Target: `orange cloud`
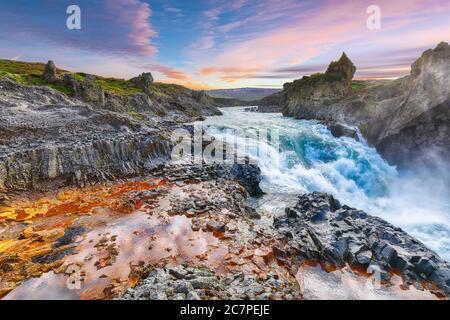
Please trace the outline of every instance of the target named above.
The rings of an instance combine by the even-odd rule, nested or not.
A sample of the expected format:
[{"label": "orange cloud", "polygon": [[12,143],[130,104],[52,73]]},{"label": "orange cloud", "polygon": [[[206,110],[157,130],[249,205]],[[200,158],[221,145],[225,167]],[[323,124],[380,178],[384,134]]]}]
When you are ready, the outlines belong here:
[{"label": "orange cloud", "polygon": [[[370,51],[381,52],[394,48],[405,49],[415,46],[433,46],[440,41],[449,39],[448,27],[441,25],[437,28],[427,24],[434,11],[450,10],[450,3],[445,4],[437,0],[427,4],[422,1],[412,0],[406,5],[405,1],[378,0],[378,4],[382,10],[382,31],[371,31],[365,26],[368,15],[366,11],[368,4],[364,2],[326,0],[311,8],[303,10],[294,10],[288,7],[289,1],[284,2],[289,10],[285,10],[286,23],[268,31],[230,36],[222,46],[216,48],[217,54],[210,58],[214,51],[207,54],[198,53],[197,59],[192,59],[197,62],[200,75],[207,76],[217,75],[217,80],[229,83],[241,80],[257,79],[262,74],[269,74],[273,70],[292,65],[304,65],[316,57],[314,64],[321,63],[326,64],[342,51],[349,51],[350,56],[358,62],[358,58],[371,54]],[[386,77],[404,72],[404,67],[397,70],[384,70],[380,67],[380,74],[386,71]],[[243,32],[248,27],[243,19],[240,23],[233,24],[233,28],[242,28]],[[257,18],[264,20],[264,16]],[[389,59],[381,57],[376,59]],[[271,12],[263,12],[267,15]]]},{"label": "orange cloud", "polygon": [[208,67],[200,69],[200,73],[204,76],[209,76],[215,73],[217,73],[217,68],[211,67]]},{"label": "orange cloud", "polygon": [[181,80],[187,80],[188,78],[187,74],[184,72],[171,67],[164,66],[158,65],[156,65],[151,68],[154,70],[160,72],[170,79]]}]

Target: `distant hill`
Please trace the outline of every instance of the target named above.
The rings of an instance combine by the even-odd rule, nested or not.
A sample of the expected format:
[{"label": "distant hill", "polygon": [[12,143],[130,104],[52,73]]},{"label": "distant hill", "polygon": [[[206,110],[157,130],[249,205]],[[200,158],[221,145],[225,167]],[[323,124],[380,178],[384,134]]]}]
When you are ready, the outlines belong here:
[{"label": "distant hill", "polygon": [[218,98],[237,99],[247,101],[258,100],[278,92],[282,90],[280,89],[258,88],[239,88],[237,89],[223,89],[213,90],[207,91],[208,95]]}]

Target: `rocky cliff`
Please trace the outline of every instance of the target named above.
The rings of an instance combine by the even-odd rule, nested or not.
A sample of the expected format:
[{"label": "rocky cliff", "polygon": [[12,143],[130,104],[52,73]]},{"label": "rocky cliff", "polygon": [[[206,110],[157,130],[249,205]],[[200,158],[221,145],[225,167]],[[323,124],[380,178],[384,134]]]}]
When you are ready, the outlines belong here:
[{"label": "rocky cliff", "polygon": [[413,166],[431,147],[436,158],[444,158],[449,153],[448,134],[449,127],[447,106],[450,99],[450,46],[443,41],[436,48],[426,51],[412,66],[410,75],[393,81],[365,81],[357,83],[351,81],[356,69],[345,55],[337,62],[331,63],[326,73],[304,78],[285,85],[284,91],[276,96],[269,97],[262,101],[262,105],[278,104],[284,115],[302,119],[315,119],[330,122],[343,123],[352,126],[358,126],[368,142],[376,147],[384,157],[394,164],[404,167]]},{"label": "rocky cliff", "polygon": [[84,104],[48,87],[32,87],[20,85],[8,79],[1,79],[0,84],[0,191],[32,189],[46,182],[54,186],[74,183],[83,185],[88,181],[135,175],[145,170],[153,168],[169,157],[169,143],[163,132],[157,127],[151,127],[130,117],[97,108]]},{"label": "rocky cliff", "polygon": [[318,108],[326,107],[341,100],[350,95],[352,81],[356,68],[344,52],[340,59],[330,64],[326,72],[303,77],[302,79],[294,81],[292,84],[285,85],[284,90],[285,99],[283,107],[283,114],[286,116],[291,116],[299,118],[313,118]]},{"label": "rocky cliff", "polygon": [[168,160],[170,150],[168,133],[172,124],[200,119],[204,116],[221,114],[215,101],[204,92],[191,90],[177,85],[155,83],[151,73],[145,73],[128,81],[66,71],[57,68],[53,61],[44,64],[0,60],[0,192],[41,188],[46,184],[56,186],[70,184],[83,185],[87,182],[138,175],[149,171]]},{"label": "rocky cliff", "polygon": [[54,62],[50,61],[46,64],[21,62],[5,60],[0,60],[0,78],[6,77],[24,85],[47,86],[57,90],[82,103],[89,104],[95,107],[128,114],[138,119],[163,117],[178,122],[187,122],[196,117],[222,114],[217,107],[226,101],[217,102],[202,91],[195,91],[178,85],[155,82],[151,73],[144,73],[129,80],[109,78],[82,73],[71,72],[57,68]]}]

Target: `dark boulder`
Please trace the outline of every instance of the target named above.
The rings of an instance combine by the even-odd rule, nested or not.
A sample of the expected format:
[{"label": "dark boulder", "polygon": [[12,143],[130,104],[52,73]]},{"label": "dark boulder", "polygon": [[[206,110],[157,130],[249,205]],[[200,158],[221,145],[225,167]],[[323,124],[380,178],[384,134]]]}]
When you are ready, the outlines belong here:
[{"label": "dark boulder", "polygon": [[52,83],[56,82],[58,79],[57,74],[57,70],[56,66],[54,62],[50,60],[45,66],[44,68],[43,77],[47,82]]},{"label": "dark boulder", "polygon": [[406,281],[419,284],[426,283],[438,288],[436,292],[445,296],[450,295],[450,266],[435,253],[399,228],[395,227],[383,220],[347,206],[340,206],[333,196],[327,194],[315,192],[315,193],[299,196],[297,204],[292,208],[286,209],[286,215],[275,218],[274,225],[282,235],[291,235],[282,239],[282,243],[289,243],[285,250],[297,261],[308,260],[312,259],[326,265],[333,265],[337,267],[343,267],[348,264],[358,267],[371,268],[379,268],[378,272],[388,280],[391,272],[400,272]]},{"label": "dark boulder", "polygon": [[137,77],[130,79],[129,82],[135,87],[143,90],[146,94],[151,94],[151,92],[150,88],[154,81],[152,74],[148,72],[149,73],[143,73]]}]

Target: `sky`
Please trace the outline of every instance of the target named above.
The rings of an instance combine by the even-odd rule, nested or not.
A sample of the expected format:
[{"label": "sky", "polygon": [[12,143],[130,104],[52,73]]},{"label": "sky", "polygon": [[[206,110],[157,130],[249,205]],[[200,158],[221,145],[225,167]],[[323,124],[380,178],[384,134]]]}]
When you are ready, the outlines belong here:
[{"label": "sky", "polygon": [[[363,79],[394,78],[409,74],[411,64],[426,50],[434,47],[441,41],[450,42],[450,0],[282,0],[108,0],[0,0],[0,58],[37,62],[52,60],[62,69],[128,79],[144,72],[152,72],[157,81],[176,83],[195,89],[235,88],[248,87],[275,88],[302,76],[324,71],[330,61],[338,59],[344,51],[358,68],[356,78]],[[69,16],[66,11],[69,5],[78,5],[81,10],[81,30],[69,30],[65,24]],[[367,21],[373,13],[366,10],[375,4],[381,11],[379,29],[368,28]]]}]

